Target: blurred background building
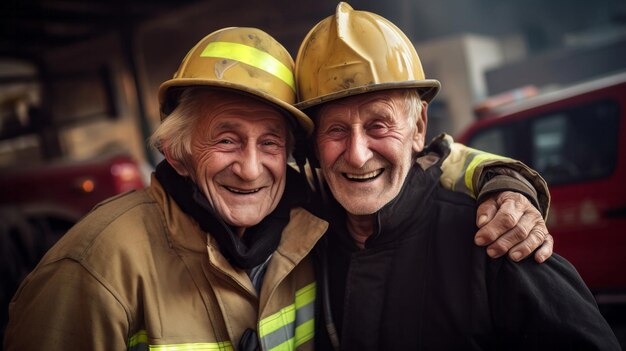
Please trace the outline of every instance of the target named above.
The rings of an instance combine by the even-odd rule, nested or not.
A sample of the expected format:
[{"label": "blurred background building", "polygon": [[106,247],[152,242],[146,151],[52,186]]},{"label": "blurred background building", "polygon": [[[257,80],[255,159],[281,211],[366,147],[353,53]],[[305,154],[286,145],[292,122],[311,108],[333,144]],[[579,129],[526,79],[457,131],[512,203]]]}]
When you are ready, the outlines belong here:
[{"label": "blurred background building", "polygon": [[[25,1],[9,0],[0,4],[0,165],[33,162],[55,158],[87,158],[113,151],[126,151],[144,164],[153,166],[158,156],[145,148],[145,139],[159,122],[156,98],[157,85],[172,75],[185,52],[203,36],[216,29],[226,26],[256,26],[278,38],[295,57],[300,42],[313,24],[332,13],[337,1],[203,1],[141,0],[123,1],[29,0]],[[542,86],[566,84],[624,69],[626,64],[626,3],[620,0],[576,1],[555,0],[548,2],[540,0],[515,1],[465,0],[418,1],[412,0],[376,1],[358,0],[350,3],[355,8],[376,12],[396,23],[416,45],[428,76],[442,81],[443,89],[431,108],[430,134],[445,131],[455,135],[474,120],[473,105],[489,96],[528,85]]]}]

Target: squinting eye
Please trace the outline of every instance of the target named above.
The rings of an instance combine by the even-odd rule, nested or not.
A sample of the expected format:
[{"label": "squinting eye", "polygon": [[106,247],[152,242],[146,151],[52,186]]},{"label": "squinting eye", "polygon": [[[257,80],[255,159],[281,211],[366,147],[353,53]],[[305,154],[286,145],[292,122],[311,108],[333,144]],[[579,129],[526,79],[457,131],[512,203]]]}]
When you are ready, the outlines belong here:
[{"label": "squinting eye", "polygon": [[342,127],[337,127],[339,126],[335,127],[334,127],[327,129],[326,133],[331,134],[341,133],[345,131],[346,130]]},{"label": "squinting eye", "polygon": [[270,139],[272,140],[266,140],[261,143],[261,145],[269,150],[275,150],[284,149],[285,147],[285,141],[281,140],[276,140]]},{"label": "squinting eye", "polygon": [[387,130],[387,126],[383,124],[379,123],[378,123],[368,126],[367,130],[370,131],[368,132],[374,135],[378,135],[383,133]]},{"label": "squinting eye", "polygon": [[223,139],[218,142],[220,144],[232,144],[234,143],[230,140],[226,139]]}]

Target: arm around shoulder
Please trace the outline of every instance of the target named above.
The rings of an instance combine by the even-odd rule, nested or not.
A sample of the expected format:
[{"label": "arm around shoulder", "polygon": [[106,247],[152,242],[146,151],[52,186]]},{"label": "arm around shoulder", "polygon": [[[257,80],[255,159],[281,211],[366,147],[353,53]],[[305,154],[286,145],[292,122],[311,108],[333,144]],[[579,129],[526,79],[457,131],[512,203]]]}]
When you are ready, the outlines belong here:
[{"label": "arm around shoulder", "polygon": [[535,171],[520,161],[471,148],[455,142],[451,136],[445,134],[437,137],[450,144],[450,153],[443,163],[441,181],[442,185],[449,189],[465,193],[475,198],[479,199],[495,192],[512,191],[522,193],[535,205],[546,219],[550,202],[550,194],[545,180]]}]

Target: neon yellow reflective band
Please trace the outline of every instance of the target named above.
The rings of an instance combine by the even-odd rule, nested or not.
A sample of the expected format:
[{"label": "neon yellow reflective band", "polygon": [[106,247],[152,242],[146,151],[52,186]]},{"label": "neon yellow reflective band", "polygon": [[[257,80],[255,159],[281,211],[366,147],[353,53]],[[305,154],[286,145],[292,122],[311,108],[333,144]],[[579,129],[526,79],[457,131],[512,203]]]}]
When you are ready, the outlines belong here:
[{"label": "neon yellow reflective band", "polygon": [[131,337],[128,343],[128,347],[131,348],[139,344],[144,343],[142,344],[147,344],[148,340],[147,334],[146,330],[141,330]]},{"label": "neon yellow reflective band", "polygon": [[169,351],[232,351],[234,350],[230,342],[226,341],[227,342],[207,343],[195,343],[181,344],[159,345],[150,345],[148,350]]},{"label": "neon yellow reflective band", "polygon": [[295,346],[297,347],[312,339],[314,335],[314,305],[316,294],[316,283],[311,283],[296,292],[296,296],[295,303],[297,311],[303,311],[304,315],[305,306],[309,307],[311,315],[305,315],[306,321],[298,321],[299,315],[296,318],[297,320],[295,332]]},{"label": "neon yellow reflective band", "polygon": [[298,290],[295,295],[295,303],[283,308],[276,313],[263,319],[259,324],[259,336],[262,337],[284,326],[294,322],[296,318],[296,308],[312,303],[315,299],[315,292],[316,284],[312,283]]},{"label": "neon yellow reflective band", "polygon": [[295,303],[296,307],[298,307],[303,306],[312,302],[315,300],[316,286],[315,282],[310,284],[300,289],[296,292]]},{"label": "neon yellow reflective band", "polygon": [[312,339],[314,335],[314,321],[315,320],[311,319],[296,327],[295,334],[295,346],[297,347]]},{"label": "neon yellow reflective band", "polygon": [[488,153],[481,153],[476,155],[475,155],[467,167],[464,178],[466,187],[468,188],[471,194],[474,194],[473,182],[472,181],[473,177],[476,167],[485,161],[494,160],[503,160],[508,158]]},{"label": "neon yellow reflective band", "polygon": [[295,322],[295,305],[292,304],[283,308],[279,311],[273,315],[265,318],[259,324],[259,336],[262,337],[272,332],[281,328],[285,325]]},{"label": "neon yellow reflective band", "polygon": [[243,44],[227,42],[213,42],[208,44],[201,54],[201,57],[214,57],[235,60],[260,69],[273,75],[287,84],[295,92],[294,76],[290,68],[286,66],[280,61],[266,52],[260,50]]},{"label": "neon yellow reflective band", "polygon": [[265,318],[259,322],[259,336],[262,348],[269,351],[291,351],[314,338],[316,283],[311,283],[295,292],[295,303],[281,309],[272,315]]},{"label": "neon yellow reflective band", "polygon": [[232,344],[228,341],[212,343],[187,343],[179,344],[157,345],[151,345],[147,346],[148,342],[148,338],[146,330],[141,330],[131,337],[128,343],[128,348],[131,349],[141,344],[145,345],[140,349],[145,349],[146,345],[148,350],[169,351],[234,351]]}]

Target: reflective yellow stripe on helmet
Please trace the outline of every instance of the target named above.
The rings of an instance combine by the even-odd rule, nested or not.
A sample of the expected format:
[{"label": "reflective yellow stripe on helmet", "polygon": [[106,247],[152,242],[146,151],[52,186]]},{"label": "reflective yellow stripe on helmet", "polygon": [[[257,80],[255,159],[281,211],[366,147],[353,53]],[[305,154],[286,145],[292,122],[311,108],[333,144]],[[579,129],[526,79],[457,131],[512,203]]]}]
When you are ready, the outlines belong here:
[{"label": "reflective yellow stripe on helmet", "polygon": [[201,57],[214,57],[234,60],[244,63],[262,70],[271,74],[283,81],[295,92],[295,85],[292,71],[280,61],[266,52],[260,50],[253,47],[237,43],[227,42],[210,42],[201,53]]},{"label": "reflective yellow stripe on helmet", "polygon": [[141,330],[131,337],[128,343],[128,349],[134,351],[150,350],[165,351],[234,351],[232,345],[229,341],[210,343],[186,343],[178,344],[156,345],[148,345],[148,339],[146,330]]},{"label": "reflective yellow stripe on helmet", "polygon": [[263,319],[259,323],[259,335],[260,341],[264,350],[273,351],[290,351],[312,339],[314,335],[314,307],[316,286],[314,282],[296,292],[295,303],[285,307],[276,313]]}]

